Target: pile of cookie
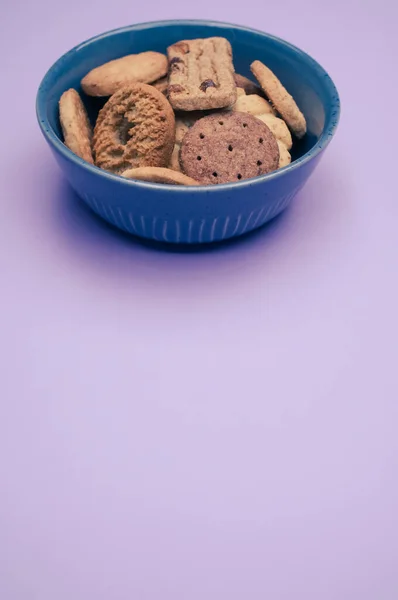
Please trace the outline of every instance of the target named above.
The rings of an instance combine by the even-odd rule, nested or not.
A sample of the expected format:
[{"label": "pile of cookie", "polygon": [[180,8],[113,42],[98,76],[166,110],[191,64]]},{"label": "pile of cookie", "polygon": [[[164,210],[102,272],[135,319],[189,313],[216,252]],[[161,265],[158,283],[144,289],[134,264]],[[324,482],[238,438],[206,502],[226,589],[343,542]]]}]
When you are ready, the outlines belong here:
[{"label": "pile of cookie", "polygon": [[65,144],[76,154],[88,162],[115,174],[132,179],[182,185],[203,185],[235,182],[265,174],[291,163],[292,134],[298,140],[306,134],[306,121],[295,101],[270,69],[257,59],[251,65],[251,70],[259,85],[234,72],[231,44],[223,37],[178,41],[167,49],[168,56],[150,51],[113,60],[90,71],[81,81],[81,88],[86,95],[104,98],[105,102],[92,129],[82,98],[75,89],[65,91],[59,102],[60,118]]}]

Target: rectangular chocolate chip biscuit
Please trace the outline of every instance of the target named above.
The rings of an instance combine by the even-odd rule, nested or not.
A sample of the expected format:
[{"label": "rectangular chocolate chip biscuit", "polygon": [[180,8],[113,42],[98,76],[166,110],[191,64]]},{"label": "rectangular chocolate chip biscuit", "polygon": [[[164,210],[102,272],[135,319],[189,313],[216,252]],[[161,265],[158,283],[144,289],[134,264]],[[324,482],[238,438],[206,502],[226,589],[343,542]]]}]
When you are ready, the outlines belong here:
[{"label": "rectangular chocolate chip biscuit", "polygon": [[228,107],[234,104],[237,96],[232,57],[232,51],[230,43],[225,38],[219,37],[181,41],[168,48],[169,68],[169,85],[168,90],[169,100],[174,109],[186,111],[205,110]]}]

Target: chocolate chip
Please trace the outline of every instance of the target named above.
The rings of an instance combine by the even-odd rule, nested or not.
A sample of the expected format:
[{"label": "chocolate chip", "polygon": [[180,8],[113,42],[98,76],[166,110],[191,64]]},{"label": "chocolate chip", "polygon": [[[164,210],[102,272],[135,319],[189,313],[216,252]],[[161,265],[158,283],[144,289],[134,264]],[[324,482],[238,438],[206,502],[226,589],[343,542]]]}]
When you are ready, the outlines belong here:
[{"label": "chocolate chip", "polygon": [[179,68],[178,65],[179,63],[183,63],[183,61],[181,58],[177,57],[173,57],[170,61],[169,64],[171,68],[177,69]]},{"label": "chocolate chip", "polygon": [[216,85],[214,81],[210,79],[206,79],[208,80],[204,80],[199,86],[201,91],[206,92],[206,90],[210,87],[216,87]]}]

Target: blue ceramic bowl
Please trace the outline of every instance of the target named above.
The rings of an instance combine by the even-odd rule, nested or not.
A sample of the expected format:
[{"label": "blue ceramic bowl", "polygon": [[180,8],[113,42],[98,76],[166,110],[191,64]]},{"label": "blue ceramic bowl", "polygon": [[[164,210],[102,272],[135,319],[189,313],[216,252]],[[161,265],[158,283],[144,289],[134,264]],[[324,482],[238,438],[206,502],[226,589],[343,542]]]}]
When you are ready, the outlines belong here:
[{"label": "blue ceramic bowl", "polygon": [[[309,178],[334,134],[339,120],[339,96],[334,84],[323,68],[303,51],[277,38],[255,30],[223,23],[185,20],[139,24],[116,30],[95,37],[79,45],[64,55],[49,69],[40,86],[37,97],[37,116],[42,132],[66,178],[77,193],[92,210],[116,227],[141,237],[173,243],[207,243],[238,236],[261,226],[285,209]],[[263,61],[273,70],[296,100],[307,120],[308,134],[295,148],[292,163],[284,168],[267,175],[235,183],[198,187],[183,187],[131,181],[108,173],[85,162],[76,156],[63,144],[58,115],[58,101],[63,92],[70,87],[80,90],[80,80],[91,69],[105,62],[123,55],[148,50],[164,51],[168,45],[182,39],[201,38],[210,36],[224,36],[232,43],[236,72],[250,77],[249,65],[256,59]],[[83,97],[93,122],[101,104],[101,100]]]}]

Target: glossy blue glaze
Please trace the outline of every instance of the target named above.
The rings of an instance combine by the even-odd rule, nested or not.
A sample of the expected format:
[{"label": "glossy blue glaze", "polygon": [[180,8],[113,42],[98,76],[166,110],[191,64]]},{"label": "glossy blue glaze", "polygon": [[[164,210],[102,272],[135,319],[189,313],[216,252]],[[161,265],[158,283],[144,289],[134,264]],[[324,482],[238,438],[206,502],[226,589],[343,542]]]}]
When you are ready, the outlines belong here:
[{"label": "glossy blue glaze", "polygon": [[[284,210],[307,181],[335,132],[339,120],[340,106],[338,93],[331,79],[321,66],[309,56],[297,48],[277,38],[258,31],[223,23],[200,21],[169,21],[135,25],[109,32],[86,41],[65,54],[49,69],[40,86],[37,97],[37,117],[43,133],[63,173],[77,193],[94,211],[113,225],[138,236],[174,243],[206,243],[241,235],[262,225]],[[236,71],[250,77],[249,64],[256,59],[262,60],[274,71],[297,101],[307,120],[308,134],[296,147],[292,164],[271,174],[231,184],[197,187],[185,187],[136,182],[110,174],[84,162],[63,145],[59,122],[58,103],[61,94],[72,86],[80,91],[80,79],[92,68],[122,55],[149,50],[165,51],[167,46],[178,40],[210,36],[225,36],[232,44]],[[92,122],[104,101],[83,96]]]}]

